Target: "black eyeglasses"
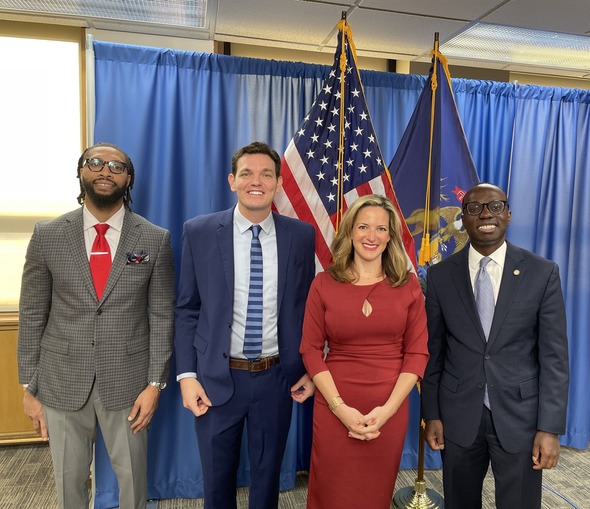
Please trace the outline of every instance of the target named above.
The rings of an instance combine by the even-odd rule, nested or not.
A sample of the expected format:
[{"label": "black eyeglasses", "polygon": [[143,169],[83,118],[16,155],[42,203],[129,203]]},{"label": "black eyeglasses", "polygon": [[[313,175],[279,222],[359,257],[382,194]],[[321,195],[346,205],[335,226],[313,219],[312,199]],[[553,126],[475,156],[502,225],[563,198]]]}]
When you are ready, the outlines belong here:
[{"label": "black eyeglasses", "polygon": [[508,202],[504,200],[494,200],[487,203],[478,202],[476,201],[467,203],[463,205],[463,211],[467,212],[467,214],[475,216],[480,214],[483,210],[484,206],[486,206],[491,214],[498,215],[502,214],[506,207],[508,207]]},{"label": "black eyeglasses", "polygon": [[105,161],[99,158],[87,158],[85,161],[85,165],[93,172],[99,172],[103,169],[106,164],[110,172],[114,174],[121,174],[129,169],[124,162],[118,161]]}]

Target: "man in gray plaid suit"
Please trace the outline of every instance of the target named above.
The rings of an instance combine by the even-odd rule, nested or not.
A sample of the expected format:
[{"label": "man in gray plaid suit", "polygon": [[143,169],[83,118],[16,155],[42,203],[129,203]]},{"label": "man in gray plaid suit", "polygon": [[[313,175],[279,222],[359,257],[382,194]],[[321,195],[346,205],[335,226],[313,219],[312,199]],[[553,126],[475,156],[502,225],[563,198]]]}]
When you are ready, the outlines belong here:
[{"label": "man in gray plaid suit", "polygon": [[[157,407],[160,392],[168,380],[174,321],[174,273],[169,233],[130,211],[130,192],[134,179],[134,167],[128,155],[115,145],[100,143],[85,150],[79,159],[77,172],[81,190],[78,200],[83,206],[52,221],[37,224],[27,251],[21,290],[18,352],[19,382],[24,385],[24,409],[43,439],[49,438],[60,508],[80,509],[89,505],[87,483],[98,421],[119,485],[121,509],[145,508],[147,495],[147,427]],[[92,276],[89,260],[96,253],[97,224],[107,224],[105,254],[111,253],[104,291]]]}]

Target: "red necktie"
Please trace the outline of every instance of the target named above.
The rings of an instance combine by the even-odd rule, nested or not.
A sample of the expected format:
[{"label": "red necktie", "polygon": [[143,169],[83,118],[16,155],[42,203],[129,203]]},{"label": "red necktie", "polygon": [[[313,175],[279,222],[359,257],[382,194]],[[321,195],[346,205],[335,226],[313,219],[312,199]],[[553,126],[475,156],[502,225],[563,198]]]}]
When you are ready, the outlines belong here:
[{"label": "red necktie", "polygon": [[94,240],[90,255],[90,268],[98,300],[101,300],[108,277],[112,263],[110,247],[106,238],[105,234],[110,225],[106,224],[97,224],[93,226],[96,230],[97,234]]}]

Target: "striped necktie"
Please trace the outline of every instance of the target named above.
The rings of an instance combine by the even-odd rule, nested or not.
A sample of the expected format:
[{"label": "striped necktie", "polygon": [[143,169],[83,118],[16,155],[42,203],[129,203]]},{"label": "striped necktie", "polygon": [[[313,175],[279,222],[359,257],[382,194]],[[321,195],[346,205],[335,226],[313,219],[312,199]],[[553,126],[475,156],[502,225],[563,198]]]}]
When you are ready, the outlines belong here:
[{"label": "striped necktie", "polygon": [[251,226],[252,234],[250,253],[250,278],[246,320],[243,351],[244,355],[251,361],[259,357],[262,351],[263,309],[263,260],[262,249],[259,237],[261,226],[256,224]]},{"label": "striped necktie", "polygon": [[112,263],[110,247],[104,233],[109,229],[109,224],[96,224],[94,227],[97,233],[93,243],[90,255],[90,268],[98,300],[101,300],[108,278]]}]

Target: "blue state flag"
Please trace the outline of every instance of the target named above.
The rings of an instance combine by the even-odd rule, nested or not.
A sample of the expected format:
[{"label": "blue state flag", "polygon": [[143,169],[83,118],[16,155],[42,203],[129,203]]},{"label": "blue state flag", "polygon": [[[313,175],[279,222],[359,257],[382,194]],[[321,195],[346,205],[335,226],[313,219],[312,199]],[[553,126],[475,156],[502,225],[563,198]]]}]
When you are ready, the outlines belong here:
[{"label": "blue state flag", "polygon": [[[441,260],[464,247],[468,238],[461,221],[462,203],[465,192],[479,181],[455,103],[446,59],[438,50],[437,40],[433,52],[433,67],[394,157],[389,167],[398,202],[414,240],[418,262],[418,274],[421,284],[426,284],[426,270],[428,266]],[[419,430],[410,424],[420,421],[420,397],[417,390],[410,394],[410,423],[406,436],[401,468],[415,468],[419,461]],[[425,469],[441,468],[440,454],[427,449],[423,452]]]},{"label": "blue state flag", "polygon": [[394,157],[389,167],[399,204],[414,239],[417,251],[418,265],[425,266],[435,263],[464,247],[468,237],[461,223],[462,201],[465,192],[479,181],[458,113],[451,86],[451,81],[446,59],[439,51],[437,42],[433,54],[433,64],[430,74]]}]

